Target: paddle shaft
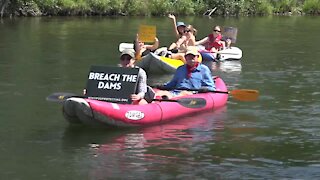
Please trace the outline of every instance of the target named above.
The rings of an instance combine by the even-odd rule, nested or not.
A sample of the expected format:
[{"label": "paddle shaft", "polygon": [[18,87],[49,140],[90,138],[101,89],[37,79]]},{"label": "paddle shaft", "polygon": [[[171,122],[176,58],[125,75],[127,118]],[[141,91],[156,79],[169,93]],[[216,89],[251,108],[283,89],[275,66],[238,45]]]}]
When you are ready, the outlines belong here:
[{"label": "paddle shaft", "polygon": [[157,101],[162,102],[160,101],[167,102],[180,102],[178,100],[168,99],[152,99],[152,101]]},{"label": "paddle shaft", "polygon": [[196,91],[199,93],[205,93],[210,92],[215,93],[228,94],[232,95],[232,97],[240,101],[255,101],[258,99],[259,95],[259,91],[250,89],[237,89],[229,91],[220,91],[204,89],[192,89],[182,88],[179,88],[175,89],[162,89],[165,90],[175,90]]},{"label": "paddle shaft", "polygon": [[[187,98],[173,99],[152,99],[152,101],[167,102],[175,102],[185,107],[190,108],[201,108],[205,106],[206,104],[206,100],[203,98],[189,98],[185,97]],[[48,101],[57,102],[63,102],[69,98],[84,98],[100,100],[97,98],[84,96],[80,96],[72,93],[62,92],[57,92],[59,93],[54,93],[50,95],[46,98]],[[108,102],[112,102],[110,101],[105,101]],[[116,102],[115,102],[113,103],[118,103]],[[102,98],[101,100],[103,101]]]},{"label": "paddle shaft", "polygon": [[[125,49],[133,49],[134,45],[133,47],[133,43],[120,43],[119,47],[119,51],[121,52]],[[211,53],[222,54],[234,55],[238,55],[240,53],[225,52],[219,52],[221,51],[216,52],[205,50],[200,50],[199,52]]]},{"label": "paddle shaft", "polygon": [[[195,89],[181,88],[175,88],[171,89],[172,88],[168,89],[164,89],[167,90],[177,90],[192,91],[197,91],[201,93],[201,89]],[[207,92],[220,93],[225,94],[229,94],[229,91],[221,91],[211,90],[207,90],[203,93]],[[156,86],[152,86],[150,87],[155,87],[156,89]]]},{"label": "paddle shaft", "polygon": [[206,92],[210,92],[217,93],[229,94],[229,92],[227,91],[215,91],[209,90]]},{"label": "paddle shaft", "polygon": [[200,89],[186,89],[180,88],[182,89],[178,89],[176,90],[181,90],[194,91],[198,91],[200,93],[204,93],[208,92],[217,93],[228,94],[231,92],[227,91],[222,91],[210,90],[206,90],[202,92]]},{"label": "paddle shaft", "polygon": [[211,53],[222,54],[235,55],[239,55],[239,53],[225,52],[218,52],[220,51],[216,52],[204,50],[201,50],[200,53],[202,52],[203,53]]}]

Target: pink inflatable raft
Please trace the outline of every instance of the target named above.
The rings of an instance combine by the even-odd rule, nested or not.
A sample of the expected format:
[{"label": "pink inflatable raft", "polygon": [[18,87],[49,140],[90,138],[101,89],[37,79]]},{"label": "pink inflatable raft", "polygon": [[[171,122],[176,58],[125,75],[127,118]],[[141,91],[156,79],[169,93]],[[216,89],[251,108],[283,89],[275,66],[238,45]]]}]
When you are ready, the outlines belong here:
[{"label": "pink inflatable raft", "polygon": [[[174,102],[169,102],[168,100],[160,101],[155,101],[151,103],[143,105],[121,104],[77,97],[68,98],[63,104],[63,113],[65,118],[71,123],[98,124],[109,126],[127,127],[136,126],[143,126],[171,121],[182,117],[206,111],[210,111],[225,106],[228,98],[228,93],[215,93],[209,92],[207,93],[199,93],[191,95],[179,97],[170,100]],[[227,88],[224,82],[220,77],[215,77],[216,91],[223,91],[227,92]]]}]

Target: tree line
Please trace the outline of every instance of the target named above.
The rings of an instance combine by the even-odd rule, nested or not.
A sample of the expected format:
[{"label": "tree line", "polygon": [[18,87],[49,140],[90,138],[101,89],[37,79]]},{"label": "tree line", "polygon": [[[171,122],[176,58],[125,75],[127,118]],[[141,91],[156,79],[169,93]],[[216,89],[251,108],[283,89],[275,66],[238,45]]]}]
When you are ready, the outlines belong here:
[{"label": "tree line", "polygon": [[6,16],[90,16],[163,16],[172,13],[179,15],[201,15],[209,9],[213,9],[212,15],[225,16],[253,16],[257,15],[261,16],[278,14],[276,15],[301,15],[305,14],[320,15],[320,0],[214,0],[216,1],[208,0],[0,0],[0,13],[1,17]]}]

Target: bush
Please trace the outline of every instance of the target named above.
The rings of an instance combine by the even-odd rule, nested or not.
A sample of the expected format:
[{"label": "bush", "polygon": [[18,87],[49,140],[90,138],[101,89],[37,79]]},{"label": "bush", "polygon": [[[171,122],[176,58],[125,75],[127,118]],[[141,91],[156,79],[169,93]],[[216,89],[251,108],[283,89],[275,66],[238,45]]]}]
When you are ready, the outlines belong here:
[{"label": "bush", "polygon": [[272,14],[273,7],[272,6],[267,0],[250,0],[246,5],[246,10],[247,8],[246,14],[251,15],[268,15]]},{"label": "bush", "polygon": [[306,0],[303,5],[303,11],[307,14],[320,14],[320,0]]},{"label": "bush", "polygon": [[90,7],[92,12],[97,15],[101,15],[106,14],[107,10],[108,10],[108,6],[109,0],[88,0],[88,4]]},{"label": "bush", "polygon": [[272,3],[274,7],[274,13],[278,13],[282,14],[290,12],[293,12],[295,8],[296,10],[297,4],[297,0],[287,0],[277,1],[273,0]]},{"label": "bush", "polygon": [[124,11],[126,11],[128,15],[149,16],[151,15],[150,10],[149,8],[148,10],[149,4],[150,3],[146,0],[128,0],[124,7]]},{"label": "bush", "polygon": [[13,1],[9,2],[9,4],[8,8],[10,13],[20,14],[18,15],[22,16],[40,16],[41,14],[41,12],[37,4],[32,0],[15,0],[17,1]]},{"label": "bush", "polygon": [[122,13],[123,11],[126,12],[125,8],[124,10],[124,5],[126,2],[126,0],[110,0],[107,6],[108,6],[108,10],[107,14],[112,15],[118,15]]},{"label": "bush", "polygon": [[34,2],[36,2],[41,10],[45,10],[50,9],[56,6],[57,5],[57,1],[55,0],[37,0]]},{"label": "bush", "polygon": [[175,13],[177,14],[184,15],[194,15],[195,13],[196,4],[191,0],[182,0],[178,1],[174,1],[176,2],[172,4],[174,5],[173,8],[175,9]]},{"label": "bush", "polygon": [[91,10],[87,2],[87,0],[74,0],[76,1],[75,4],[76,2],[75,11],[78,13],[76,14],[82,15],[80,14],[85,15],[89,14],[90,10]]},{"label": "bush", "polygon": [[[14,15],[31,16],[41,15],[41,11],[43,15],[125,15],[162,16],[171,13],[178,15],[199,15],[204,13],[208,9],[216,7],[217,9],[214,15],[234,16],[243,15],[268,15],[273,13],[280,14],[292,13],[301,14],[302,11],[308,14],[320,14],[320,0],[213,0],[134,0],[8,0],[9,2],[5,4],[0,4],[4,8],[2,12],[8,15],[10,14]],[[6,1],[0,0],[2,2]]]},{"label": "bush", "polygon": [[211,9],[214,7],[209,7],[207,3],[204,2],[204,0],[194,0],[194,11],[196,15],[201,15],[209,9]]},{"label": "bush", "polygon": [[172,8],[172,5],[174,5],[167,0],[150,0],[149,2],[148,0],[149,6],[148,5],[149,9],[150,13],[151,11],[151,15],[158,16],[162,16],[168,14]]}]

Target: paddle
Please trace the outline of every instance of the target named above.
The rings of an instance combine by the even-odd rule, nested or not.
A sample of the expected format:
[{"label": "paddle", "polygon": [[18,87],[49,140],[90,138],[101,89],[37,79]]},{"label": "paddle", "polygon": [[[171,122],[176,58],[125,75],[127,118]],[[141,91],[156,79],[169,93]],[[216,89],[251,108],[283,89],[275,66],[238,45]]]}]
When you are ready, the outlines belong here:
[{"label": "paddle", "polygon": [[[177,100],[171,99],[152,99],[152,101],[167,102],[176,102],[185,107],[190,108],[201,108],[205,106],[206,104],[206,100],[202,98],[182,98],[180,99],[175,99]],[[81,96],[71,93],[62,92],[58,92],[50,95],[46,98],[47,101],[58,102],[62,102],[69,98],[74,97],[85,98],[89,98],[86,96]]]},{"label": "paddle", "polygon": [[224,52],[216,51],[218,52],[216,52],[205,50],[201,50],[198,52],[203,53],[211,53],[222,54],[235,55],[239,55],[239,53]]},{"label": "paddle", "polygon": [[185,107],[190,108],[201,108],[205,106],[206,104],[206,100],[203,98],[182,98],[180,99],[175,99],[177,100],[169,99],[152,99],[152,101],[169,102],[176,102]]},{"label": "paddle", "polygon": [[[133,49],[134,46],[133,43],[120,43],[119,46],[119,52],[121,52],[125,49]],[[206,50],[201,50],[198,52],[211,53],[223,54],[234,55],[238,55],[239,53],[223,52],[221,52],[217,51],[219,52],[214,52]]]},{"label": "paddle", "polygon": [[87,98],[86,96],[80,96],[73,93],[61,92],[58,92],[54,93],[50,95],[46,98],[47,101],[58,102],[62,102],[67,99],[72,97]]},{"label": "paddle", "polygon": [[227,91],[229,92],[219,91],[215,91],[215,93],[224,93],[231,94],[233,98],[234,98],[240,101],[256,101],[258,99],[259,95],[259,91],[250,89],[234,89],[236,90]]},{"label": "paddle", "polygon": [[[259,91],[250,89],[237,89],[229,91],[216,91],[210,90],[204,89],[206,90],[198,89],[194,89],[180,88],[176,88],[178,89],[174,89],[174,90],[179,90],[192,91],[196,91],[199,93],[213,92],[214,93],[231,94],[233,98],[234,98],[240,101],[255,101],[258,99],[259,95]],[[171,89],[162,89],[165,90],[173,90]],[[151,86],[156,88],[158,86]]]}]

